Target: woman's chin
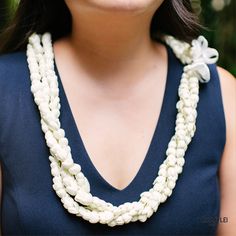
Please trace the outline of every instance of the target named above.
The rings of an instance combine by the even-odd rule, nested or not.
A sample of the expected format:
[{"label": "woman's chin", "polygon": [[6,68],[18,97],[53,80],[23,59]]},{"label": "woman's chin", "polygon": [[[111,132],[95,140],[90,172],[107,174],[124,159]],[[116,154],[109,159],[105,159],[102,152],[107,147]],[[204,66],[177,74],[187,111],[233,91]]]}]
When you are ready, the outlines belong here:
[{"label": "woman's chin", "polygon": [[[164,1],[162,0],[158,0],[160,1],[154,0],[83,0],[83,2],[88,4],[90,7],[97,8],[104,11],[117,12],[144,12],[154,7],[156,8]],[[76,0],[79,1],[81,0]]]}]

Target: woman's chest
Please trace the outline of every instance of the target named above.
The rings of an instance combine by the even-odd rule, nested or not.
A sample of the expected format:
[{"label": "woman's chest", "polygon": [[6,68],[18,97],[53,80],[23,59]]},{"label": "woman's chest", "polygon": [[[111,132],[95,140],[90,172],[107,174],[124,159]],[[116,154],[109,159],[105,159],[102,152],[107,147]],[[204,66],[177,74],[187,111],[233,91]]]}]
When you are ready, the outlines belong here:
[{"label": "woman's chest", "polygon": [[72,118],[72,122],[75,129],[89,160],[104,179],[113,186],[118,189],[123,189],[128,186],[135,177],[142,165],[149,151],[152,141],[157,138],[155,134],[158,124],[161,111],[165,97],[165,80],[159,81],[157,80],[149,81],[150,85],[137,88],[131,88],[125,92],[121,90],[112,92],[107,88],[101,93],[100,89],[92,89],[87,85],[86,94],[83,92],[84,88],[80,88],[77,93],[75,87],[79,88],[80,84],[75,85],[75,82],[71,82],[65,81],[62,92],[65,96],[68,108]]}]

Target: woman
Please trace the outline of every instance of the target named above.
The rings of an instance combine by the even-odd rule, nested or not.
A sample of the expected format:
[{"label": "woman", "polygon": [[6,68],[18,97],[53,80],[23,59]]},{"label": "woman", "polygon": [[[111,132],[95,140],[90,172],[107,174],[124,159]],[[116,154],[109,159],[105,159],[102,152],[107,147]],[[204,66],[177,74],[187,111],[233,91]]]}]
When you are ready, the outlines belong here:
[{"label": "woman", "polygon": [[[236,90],[234,77],[229,73],[213,64],[206,66],[205,61],[193,60],[195,64],[186,69],[177,57],[184,61],[184,53],[177,53],[180,47],[186,45],[170,37],[163,43],[159,36],[164,33],[171,34],[178,39],[188,42],[196,38],[196,30],[199,26],[190,6],[190,1],[146,0],[120,0],[116,1],[94,0],[57,0],[53,1],[39,0],[35,1],[21,0],[16,15],[15,21],[3,35],[1,51],[5,54],[0,59],[0,92],[1,96],[0,139],[3,190],[1,216],[2,234],[43,235],[181,235],[235,235],[236,186],[232,183],[236,176],[236,132]],[[189,98],[196,106],[199,96],[190,93],[199,89],[198,80],[209,79],[208,71],[210,76],[210,82],[200,84],[196,133],[188,118],[197,112],[191,107],[191,115],[182,116],[182,112],[189,113],[181,107]],[[192,50],[197,54],[196,45],[201,49],[200,58],[207,51],[205,39],[199,38]],[[176,138],[181,136],[178,127],[185,129],[190,126],[190,133],[186,133],[186,142]],[[158,171],[159,177],[156,181],[155,190],[143,194],[142,201],[137,203],[141,194],[151,188]],[[170,143],[171,138],[175,131],[176,103],[180,113],[176,122],[181,124],[177,127],[175,138]],[[50,77],[52,81],[42,91],[43,81]],[[178,87],[183,100],[178,104]],[[189,97],[183,92],[186,85],[189,90]],[[43,101],[49,101],[47,95],[51,98],[50,108]],[[179,87],[182,73],[183,88]],[[52,120],[59,115],[60,108],[60,120]],[[121,210],[117,206],[127,203]],[[181,172],[175,187],[174,181]],[[60,92],[60,104],[56,94]],[[51,46],[50,34],[54,38]],[[61,123],[64,134],[57,121]],[[58,77],[59,91],[56,86]],[[47,119],[53,111],[53,117]],[[164,162],[167,154],[169,159]],[[40,43],[41,38],[45,46]],[[133,205],[128,203],[136,201]]]}]

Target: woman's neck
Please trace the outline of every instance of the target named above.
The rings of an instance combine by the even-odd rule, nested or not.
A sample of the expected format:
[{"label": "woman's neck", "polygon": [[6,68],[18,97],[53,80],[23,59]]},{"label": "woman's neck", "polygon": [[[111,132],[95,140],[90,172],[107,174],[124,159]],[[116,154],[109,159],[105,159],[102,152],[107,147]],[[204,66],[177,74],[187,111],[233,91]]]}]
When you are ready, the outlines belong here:
[{"label": "woman's neck", "polygon": [[159,6],[148,6],[145,11],[144,9],[114,10],[110,11],[81,5],[77,6],[70,1],[69,6],[73,21],[72,28],[72,33],[66,38],[67,52],[73,54],[74,59],[85,65],[93,68],[93,70],[100,71],[103,76],[106,74],[109,76],[113,73],[124,71],[128,68],[131,70],[138,70],[147,64],[147,60],[151,61],[154,57],[157,57],[158,49],[157,43],[152,41],[150,35],[150,26],[153,15],[158,7]]},{"label": "woman's neck", "polygon": [[73,28],[70,40],[72,44],[80,53],[87,54],[91,57],[92,56],[96,60],[99,58],[106,63],[109,62],[123,63],[130,60],[137,59],[137,56],[150,49],[152,45],[149,31],[150,19],[142,19],[145,17],[133,16],[125,16],[127,15],[119,16],[105,15],[103,12],[97,15],[89,16],[89,14],[79,15],[73,22]]}]

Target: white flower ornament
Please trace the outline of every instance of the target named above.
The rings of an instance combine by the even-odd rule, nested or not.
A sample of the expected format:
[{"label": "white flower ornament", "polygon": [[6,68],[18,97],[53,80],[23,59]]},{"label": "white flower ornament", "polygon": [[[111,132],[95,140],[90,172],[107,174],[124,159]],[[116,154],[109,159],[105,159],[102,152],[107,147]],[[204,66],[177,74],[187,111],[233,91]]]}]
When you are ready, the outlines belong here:
[{"label": "white flower ornament", "polygon": [[217,51],[217,50],[208,47],[208,42],[203,36],[199,36],[198,39],[192,41],[191,53],[193,62],[185,69],[195,71],[199,76],[199,78],[200,82],[204,83],[209,82],[210,78],[210,72],[208,67],[207,64],[211,64],[215,63],[218,59],[219,55]]},{"label": "white flower ornament", "polygon": [[215,63],[218,59],[219,55],[216,49],[208,47],[208,42],[203,36],[199,36],[198,39],[192,41],[192,45],[191,49],[192,59],[194,63],[200,62],[204,62],[207,64],[211,64]]},{"label": "white flower ornament", "polygon": [[193,40],[191,44],[192,44],[192,46],[189,44],[175,39],[175,41],[173,36],[165,36],[164,38],[168,44],[172,47],[176,55],[181,61],[183,63],[188,65],[184,68],[186,72],[190,70],[198,77],[200,82],[205,83],[209,82],[210,80],[210,72],[208,67],[207,64],[212,64],[217,62],[219,55],[216,49],[208,47],[208,42],[203,36],[199,36],[198,39]]},{"label": "white flower ornament", "polygon": [[178,90],[179,100],[176,105],[177,111],[175,131],[169,142],[166,152],[166,158],[157,171],[157,176],[153,181],[152,187],[140,194],[140,198],[132,202],[126,202],[116,207],[111,203],[105,201],[90,193],[90,183],[83,173],[80,165],[74,162],[68,140],[65,136],[65,132],[61,127],[60,118],[60,109],[59,86],[56,74],[54,68],[54,56],[50,33],[46,33],[43,35],[34,34],[30,36],[27,48],[27,59],[30,72],[31,86],[31,92],[33,93],[35,102],[38,106],[41,118],[41,126],[45,136],[46,143],[50,151],[49,161],[50,160],[51,173],[53,177],[53,188],[67,211],[92,223],[106,224],[111,227],[137,221],[144,222],[158,210],[159,205],[167,200],[171,195],[174,190],[179,175],[183,171],[183,167],[185,163],[185,153],[196,131],[197,106],[199,99],[199,82],[208,82],[210,79],[210,73],[207,64],[216,62],[218,58],[218,52],[214,49],[208,48],[208,44],[205,38],[201,35],[197,40],[193,40],[192,45],[178,40],[171,36],[165,36],[163,39],[173,50],[176,56],[185,65]]}]

